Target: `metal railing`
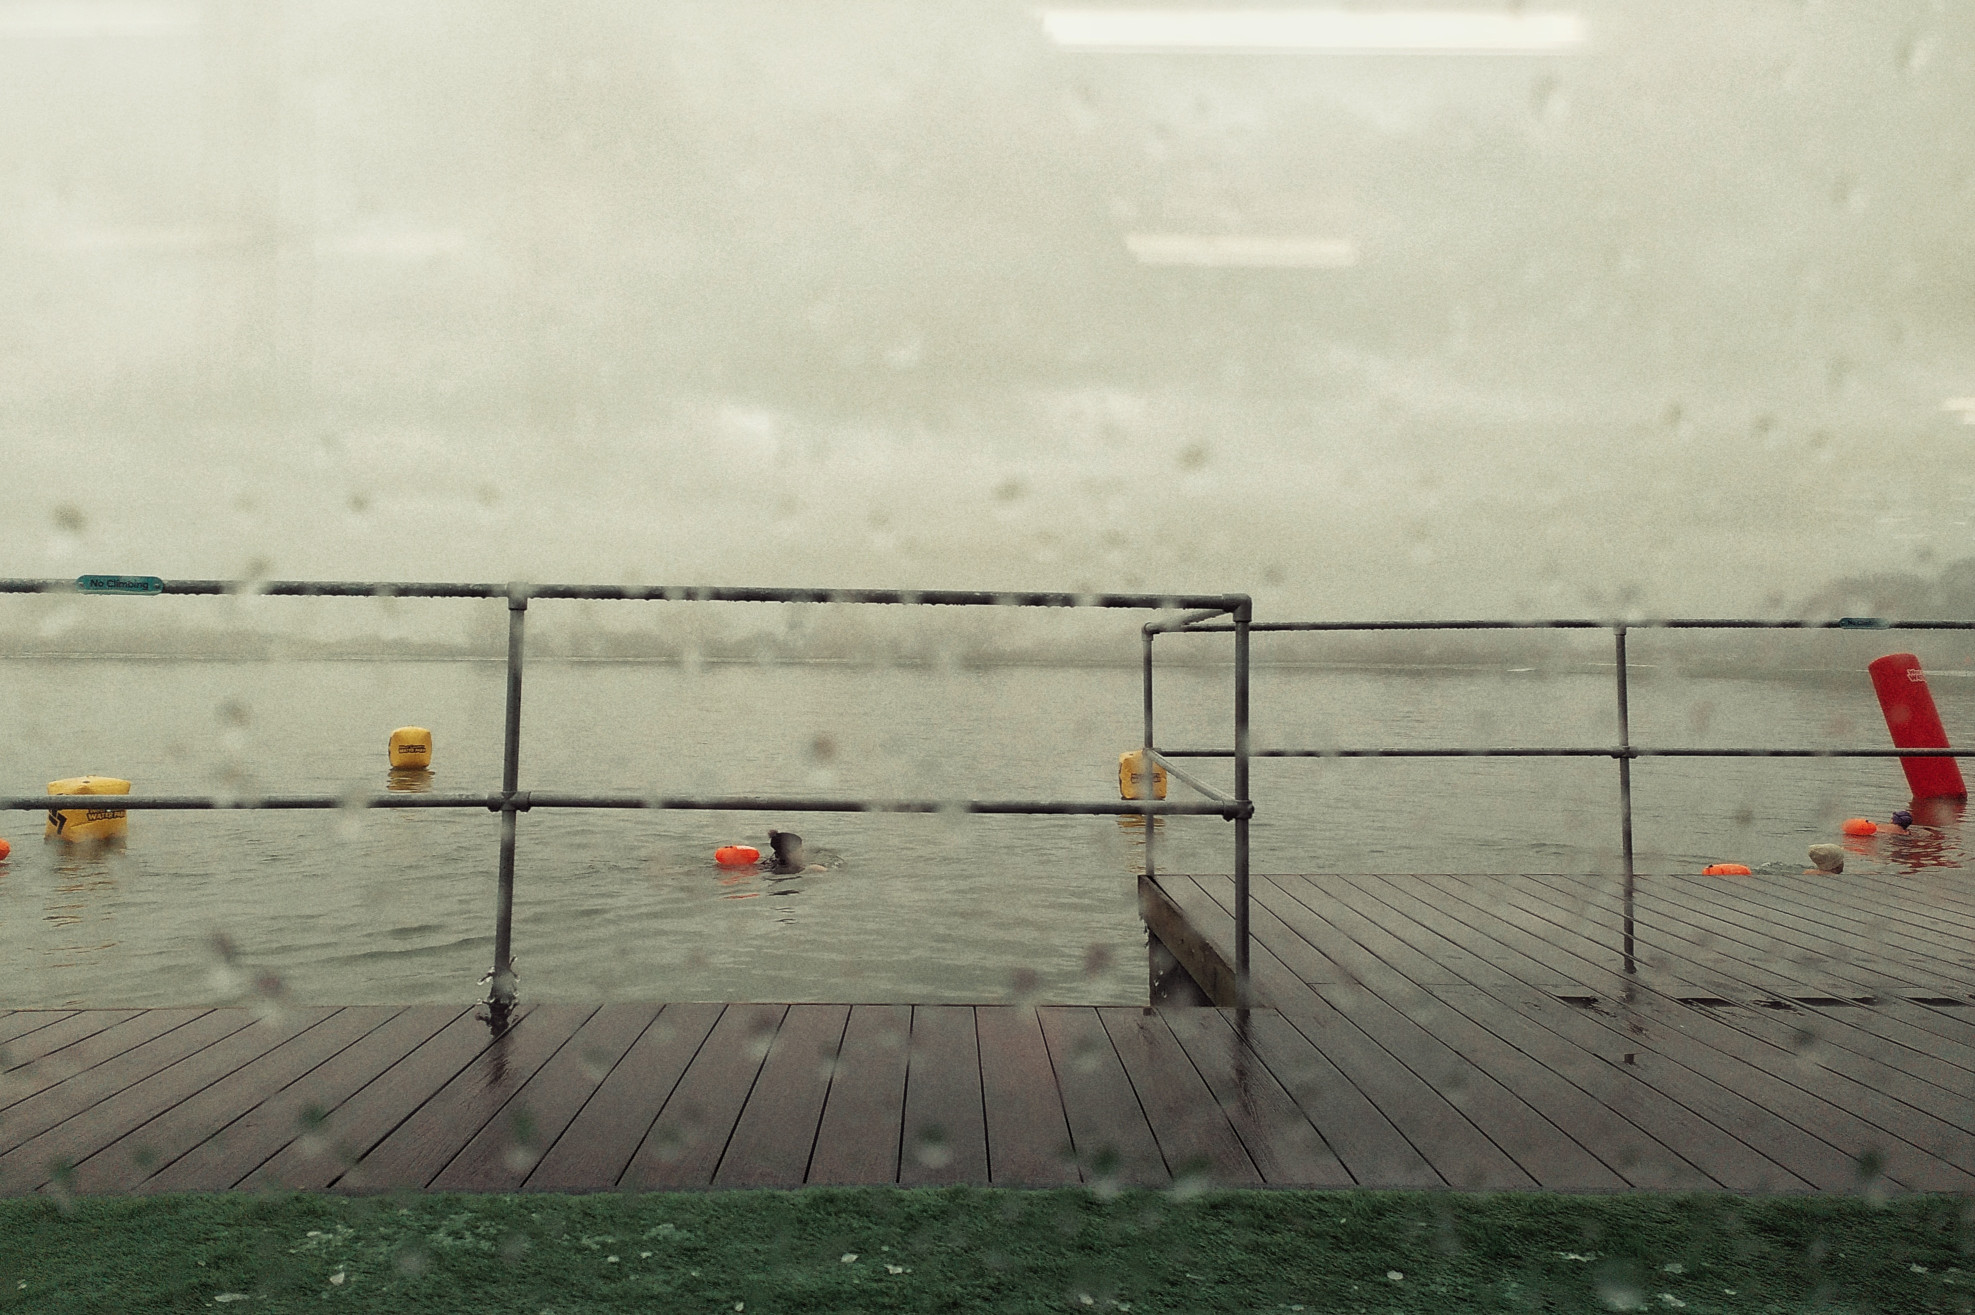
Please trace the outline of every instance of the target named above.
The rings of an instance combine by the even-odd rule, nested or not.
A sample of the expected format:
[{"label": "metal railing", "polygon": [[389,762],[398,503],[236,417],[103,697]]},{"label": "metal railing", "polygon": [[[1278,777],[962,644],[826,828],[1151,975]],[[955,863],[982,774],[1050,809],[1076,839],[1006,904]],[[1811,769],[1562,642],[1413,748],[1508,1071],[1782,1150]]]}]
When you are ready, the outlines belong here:
[{"label": "metal railing", "polygon": [[[1200,787],[1206,802],[844,798],[572,793],[518,789],[525,618],[532,600],[857,604],[980,607],[1188,610],[1187,621],[1229,616],[1243,654],[1253,604],[1246,594],[1222,595],[658,586],[635,587],[537,584],[186,580],[131,576],[84,576],[74,580],[0,579],[0,594],[95,594],[225,596],[488,599],[505,601],[509,615],[502,781],[499,793],[467,794],[395,793],[340,795],[100,795],[117,809],[165,811],[444,808],[484,808],[501,816],[493,965],[488,974],[490,1013],[500,1026],[519,997],[511,950],[517,815],[552,808],[931,814],[1139,816],[1145,818],[1149,865],[1154,816],[1219,816],[1235,826],[1235,867],[1244,890],[1247,879],[1248,827],[1254,805],[1246,798],[1247,672],[1245,658],[1236,665],[1235,726],[1238,783],[1234,797]],[[78,797],[43,794],[0,797],[0,811],[45,811]]]},{"label": "metal railing", "polygon": [[[1248,762],[1254,758],[1475,758],[1608,757],[1618,761],[1623,893],[1623,963],[1626,974],[1637,973],[1634,908],[1636,879],[1631,791],[1631,762],[1643,758],[1975,758],[1971,749],[1801,749],[1649,747],[1631,744],[1628,676],[1627,635],[1630,630],[1856,630],[1975,631],[1975,621],[1892,621],[1875,618],[1843,618],[1828,620],[1676,619],[1617,621],[1581,619],[1514,621],[1484,620],[1352,622],[1286,622],[1212,623],[1211,615],[1199,613],[1168,622],[1148,622],[1142,629],[1144,751],[1177,775],[1174,758],[1234,758],[1237,796],[1248,800]],[[1245,726],[1250,634],[1258,632],[1502,631],[1540,629],[1610,631],[1614,641],[1617,744],[1607,747],[1290,748],[1253,750],[1243,736],[1233,750],[1154,747],[1153,640],[1160,634],[1234,634],[1240,724]],[[1244,837],[1240,839],[1235,886],[1238,973],[1245,984],[1249,969],[1249,888]]]}]

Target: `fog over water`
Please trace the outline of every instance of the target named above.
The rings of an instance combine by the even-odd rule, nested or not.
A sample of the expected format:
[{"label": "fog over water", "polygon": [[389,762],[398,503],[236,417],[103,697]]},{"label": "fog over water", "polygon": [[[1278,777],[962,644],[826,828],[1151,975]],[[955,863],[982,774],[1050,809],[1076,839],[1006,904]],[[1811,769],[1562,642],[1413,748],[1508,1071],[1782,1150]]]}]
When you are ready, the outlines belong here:
[{"label": "fog over water", "polygon": [[1577,36],[1540,51],[1110,49],[1053,40],[1044,10],[1022,4],[562,4],[56,3],[0,4],[0,419],[12,478],[0,539],[7,574],[440,578],[1253,591],[1264,616],[1753,611],[1798,609],[1836,578],[1937,570],[1974,553],[1975,381],[1975,118],[1975,12],[1952,5],[1585,3],[1515,11],[1568,16]]}]

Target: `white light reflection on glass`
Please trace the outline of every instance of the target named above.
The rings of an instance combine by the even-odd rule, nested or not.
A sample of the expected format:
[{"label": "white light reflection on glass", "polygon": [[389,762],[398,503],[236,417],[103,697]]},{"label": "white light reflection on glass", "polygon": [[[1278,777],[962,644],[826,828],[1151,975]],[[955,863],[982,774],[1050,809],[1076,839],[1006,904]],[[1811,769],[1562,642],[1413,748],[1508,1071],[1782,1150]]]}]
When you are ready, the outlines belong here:
[{"label": "white light reflection on glass", "polygon": [[1124,243],[1141,265],[1270,268],[1345,268],[1356,264],[1359,255],[1355,243],[1347,239],[1286,236],[1210,235],[1164,233],[1126,233]]},{"label": "white light reflection on glass", "polygon": [[191,6],[126,4],[21,3],[0,7],[0,38],[13,37],[60,38],[157,35],[198,27],[199,11]]},{"label": "white light reflection on glass", "polygon": [[1584,43],[1585,26],[1579,14],[1563,11],[1360,11],[1337,9],[1046,9],[1038,11],[1047,35],[1059,45],[1079,49],[1125,51],[1191,50],[1232,52],[1293,51],[1499,52],[1524,53],[1562,50]]}]

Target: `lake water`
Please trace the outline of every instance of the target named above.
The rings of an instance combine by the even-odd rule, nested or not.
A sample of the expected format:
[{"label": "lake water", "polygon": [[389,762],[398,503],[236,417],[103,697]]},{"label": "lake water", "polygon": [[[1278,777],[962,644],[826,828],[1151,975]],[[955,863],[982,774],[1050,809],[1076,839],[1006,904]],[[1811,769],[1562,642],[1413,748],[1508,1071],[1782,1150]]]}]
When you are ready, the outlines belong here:
[{"label": "lake water", "polygon": [[[1134,891],[1144,833],[1115,819],[542,812],[520,819],[514,946],[524,1000],[1144,1001],[1147,965]],[[467,1001],[490,962],[498,819],[486,812],[133,814],[124,850],[92,854],[41,843],[39,815],[0,815],[15,853],[0,869],[0,942],[10,1006],[232,1002],[266,990],[303,1003]],[[1131,667],[946,669],[784,665],[649,665],[536,662],[528,670],[522,788],[675,793],[790,793],[901,797],[1116,798],[1116,755],[1139,739],[1139,674]],[[487,791],[498,785],[504,670],[491,662],[218,662],[8,659],[0,708],[13,732],[0,747],[0,789],[33,794],[52,779],[89,773],[130,777],[140,792],[334,792],[385,787],[384,740],[394,725],[421,724],[436,732],[434,790]],[[1614,872],[1619,865],[1615,765],[1607,759],[1457,761],[1259,760],[1254,769],[1253,866],[1257,872]],[[1611,672],[1502,667],[1435,670],[1261,667],[1253,680],[1256,747],[1611,743]],[[1657,760],[1633,769],[1639,869],[1684,872],[1723,859],[1789,873],[1850,814],[1884,819],[1908,797],[1892,760]],[[1886,735],[1861,664],[1858,673],[1761,679],[1677,676],[1646,664],[1633,679],[1633,740],[1648,745],[1884,746]],[[1227,668],[1160,668],[1161,745],[1223,747],[1233,742]],[[720,872],[710,855],[720,843],[764,841],[774,825],[841,854],[841,866],[788,881]],[[1853,871],[1961,867],[1965,856],[1959,824],[1856,846]],[[1179,818],[1157,832],[1161,870],[1231,871],[1233,827],[1215,818]],[[1975,681],[1949,656],[1933,685],[1950,730],[1975,730]],[[1198,772],[1225,789],[1229,766],[1202,761]]]}]

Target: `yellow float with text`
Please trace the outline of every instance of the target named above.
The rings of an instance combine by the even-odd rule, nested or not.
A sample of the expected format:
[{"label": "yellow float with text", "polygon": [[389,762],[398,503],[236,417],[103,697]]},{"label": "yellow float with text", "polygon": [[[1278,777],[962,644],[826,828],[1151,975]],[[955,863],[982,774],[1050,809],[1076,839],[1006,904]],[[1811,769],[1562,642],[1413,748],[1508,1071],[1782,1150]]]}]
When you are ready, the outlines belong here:
[{"label": "yellow float with text", "polygon": [[1168,784],[1167,771],[1163,765],[1153,762],[1148,773],[1146,769],[1146,754],[1142,749],[1121,753],[1119,760],[1119,782],[1121,799],[1129,801],[1144,799],[1149,785],[1151,799],[1160,800],[1167,798]]},{"label": "yellow float with text", "polygon": [[[87,842],[124,838],[127,834],[127,815],[124,809],[99,807],[51,809],[48,814],[45,836],[69,842]],[[115,796],[128,794],[132,784],[127,780],[98,776],[85,776],[49,782],[47,789],[50,796]]]},{"label": "yellow float with text", "polygon": [[393,770],[430,768],[433,746],[431,731],[421,727],[401,727],[390,734],[388,747],[389,765]]}]

